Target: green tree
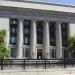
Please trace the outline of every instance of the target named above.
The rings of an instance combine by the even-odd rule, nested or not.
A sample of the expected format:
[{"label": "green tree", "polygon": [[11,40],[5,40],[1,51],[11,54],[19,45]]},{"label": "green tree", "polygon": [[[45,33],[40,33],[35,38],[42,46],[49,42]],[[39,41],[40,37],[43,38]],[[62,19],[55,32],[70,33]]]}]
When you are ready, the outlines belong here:
[{"label": "green tree", "polygon": [[69,39],[69,53],[71,53],[71,57],[74,58],[75,58],[75,34],[73,37],[72,35]]},{"label": "green tree", "polygon": [[6,30],[2,29],[4,30],[0,30],[0,59],[9,58],[9,49],[7,48],[5,38],[6,40]]}]

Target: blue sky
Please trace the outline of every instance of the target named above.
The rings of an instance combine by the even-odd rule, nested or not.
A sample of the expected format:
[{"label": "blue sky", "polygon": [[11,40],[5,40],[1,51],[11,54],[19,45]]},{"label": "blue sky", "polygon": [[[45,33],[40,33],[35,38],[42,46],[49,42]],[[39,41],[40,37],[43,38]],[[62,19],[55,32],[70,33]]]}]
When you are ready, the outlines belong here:
[{"label": "blue sky", "polygon": [[[47,2],[60,4],[72,5],[75,6],[75,0],[40,0],[38,1]],[[71,36],[75,35],[75,25],[73,24],[71,25],[70,26],[70,36]]]},{"label": "blue sky", "polygon": [[61,4],[74,5],[75,7],[75,0],[40,0],[40,1],[53,3]]}]

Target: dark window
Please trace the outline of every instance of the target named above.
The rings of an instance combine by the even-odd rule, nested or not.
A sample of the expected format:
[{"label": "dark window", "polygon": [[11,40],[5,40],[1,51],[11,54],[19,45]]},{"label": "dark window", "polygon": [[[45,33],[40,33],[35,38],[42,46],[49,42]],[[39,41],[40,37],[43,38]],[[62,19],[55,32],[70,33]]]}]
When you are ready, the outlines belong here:
[{"label": "dark window", "polygon": [[17,41],[16,36],[10,36],[10,43],[15,44],[16,44],[16,39]]},{"label": "dark window", "polygon": [[62,45],[66,47],[67,45],[68,47],[68,23],[63,23],[61,24],[62,36]]},{"label": "dark window", "polygon": [[16,56],[16,48],[11,48],[11,53],[10,57],[11,57],[15,58]]},{"label": "dark window", "polygon": [[10,24],[15,26],[16,25],[18,24],[17,19],[9,19],[11,20],[10,23]]},{"label": "dark window", "polygon": [[63,50],[64,52],[64,58],[69,58],[69,51],[67,50]]},{"label": "dark window", "polygon": [[10,19],[10,44],[16,44],[17,40],[16,42],[17,38],[16,40],[17,36],[17,31],[18,19]]},{"label": "dark window", "polygon": [[56,46],[56,23],[54,22],[50,22],[49,29],[50,41],[50,45],[52,46]]},{"label": "dark window", "polygon": [[43,21],[37,21],[37,44],[43,44]]},{"label": "dark window", "polygon": [[56,50],[51,50],[51,55],[50,53],[51,57],[52,58],[56,58]]},{"label": "dark window", "polygon": [[24,20],[24,26],[23,33],[24,41],[24,45],[29,45],[30,43],[30,33],[31,25],[31,21],[29,20]]}]

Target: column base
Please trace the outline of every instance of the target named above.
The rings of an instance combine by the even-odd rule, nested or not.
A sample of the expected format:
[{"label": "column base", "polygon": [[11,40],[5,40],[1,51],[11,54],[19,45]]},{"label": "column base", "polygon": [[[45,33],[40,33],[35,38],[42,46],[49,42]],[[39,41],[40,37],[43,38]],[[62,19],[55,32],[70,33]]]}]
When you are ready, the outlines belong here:
[{"label": "column base", "polygon": [[47,59],[50,59],[50,55],[48,51],[45,55],[46,60]]},{"label": "column base", "polygon": [[36,55],[33,51],[30,58],[33,59],[37,59]]}]

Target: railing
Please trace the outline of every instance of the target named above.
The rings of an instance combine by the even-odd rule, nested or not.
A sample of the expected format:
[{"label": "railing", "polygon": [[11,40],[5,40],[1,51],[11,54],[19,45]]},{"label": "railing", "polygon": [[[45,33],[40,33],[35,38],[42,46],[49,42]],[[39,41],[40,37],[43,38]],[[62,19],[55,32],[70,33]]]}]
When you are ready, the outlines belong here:
[{"label": "railing", "polygon": [[20,67],[23,69],[28,69],[28,67],[34,68],[33,67],[37,68],[41,68],[40,67],[45,69],[49,69],[48,68],[57,66],[65,68],[68,66],[72,66],[71,67],[75,65],[75,59],[0,59],[0,64],[1,70],[4,70],[7,66],[10,70],[12,67],[17,67],[15,68]]}]

